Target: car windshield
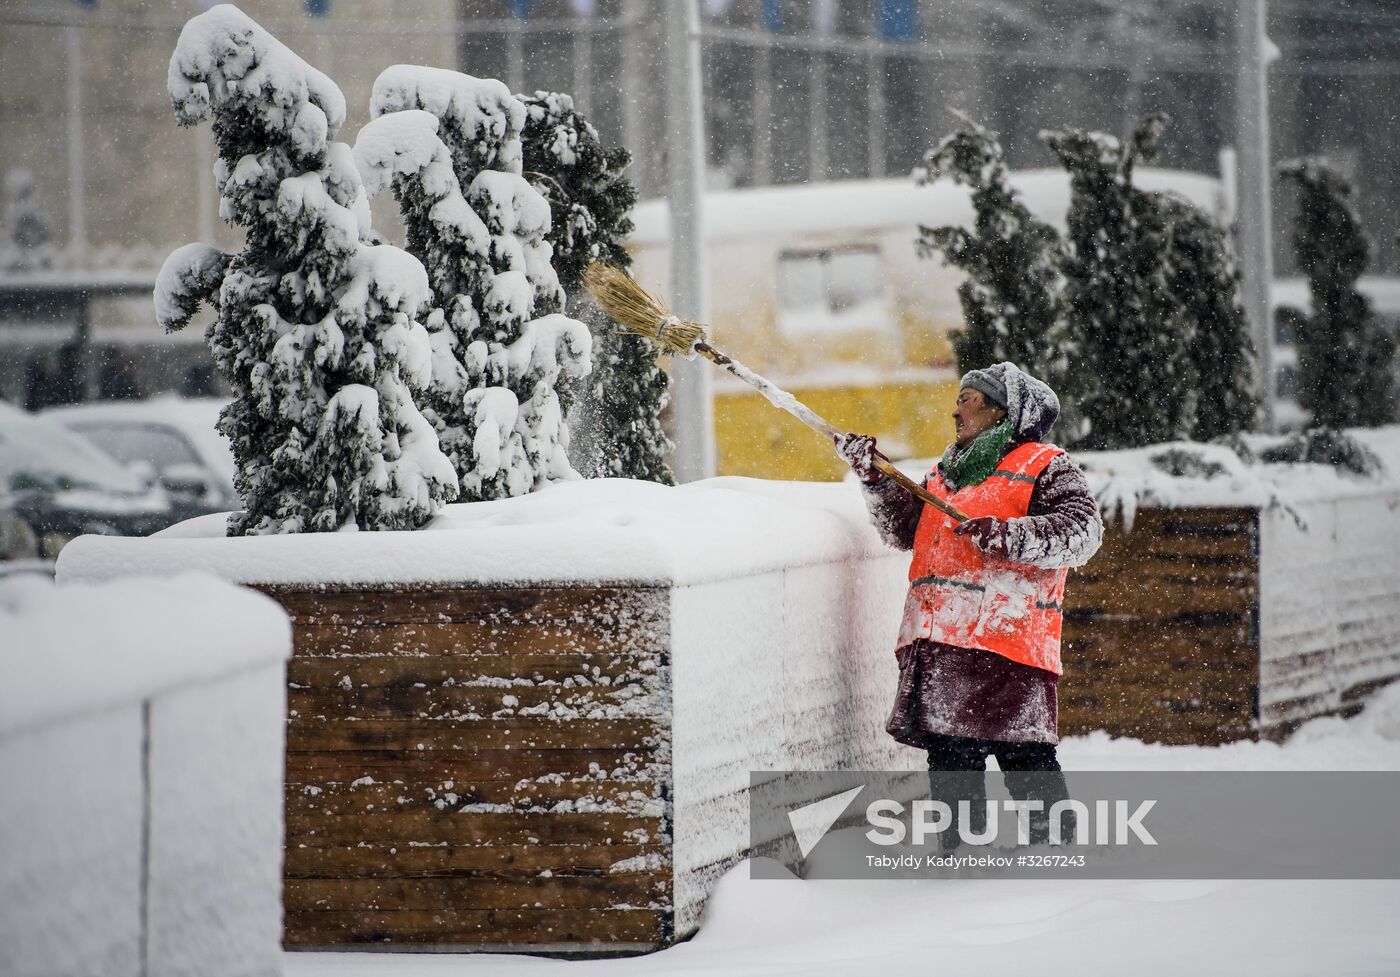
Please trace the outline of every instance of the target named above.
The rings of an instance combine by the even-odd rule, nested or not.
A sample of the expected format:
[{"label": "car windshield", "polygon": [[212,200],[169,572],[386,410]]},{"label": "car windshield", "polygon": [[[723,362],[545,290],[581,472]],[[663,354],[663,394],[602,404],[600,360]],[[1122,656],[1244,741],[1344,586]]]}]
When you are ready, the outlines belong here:
[{"label": "car windshield", "polygon": [[178,433],[168,428],[152,424],[100,422],[71,422],[67,425],[117,460],[126,464],[146,462],[154,466],[156,472],[163,472],[178,464],[199,464],[199,459],[188,441]]},{"label": "car windshield", "polygon": [[120,463],[79,436],[51,420],[34,416],[5,402],[0,402],[0,490],[21,491],[29,490],[60,491],[76,489],[97,489],[116,492],[137,493],[145,490],[140,479]]}]

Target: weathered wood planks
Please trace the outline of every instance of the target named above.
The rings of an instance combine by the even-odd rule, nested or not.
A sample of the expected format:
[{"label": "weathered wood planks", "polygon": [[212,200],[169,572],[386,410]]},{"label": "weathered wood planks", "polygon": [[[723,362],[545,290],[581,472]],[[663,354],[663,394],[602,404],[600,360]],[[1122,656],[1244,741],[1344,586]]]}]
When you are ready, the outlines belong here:
[{"label": "weathered wood planks", "polygon": [[295,649],[288,667],[285,886],[286,946],[400,945],[647,948],[666,942],[672,930],[671,901],[668,610],[665,590],[585,587],[334,591],[264,588],[293,615]]},{"label": "weathered wood planks", "polygon": [[1257,512],[1249,509],[1211,509],[1139,510],[1130,532],[1117,525],[1107,526],[1103,547],[1087,567],[1072,572],[1065,592],[1064,669],[1059,696],[1061,736],[1100,730],[1153,742],[1215,744],[1256,736],[1259,659],[1258,607],[1260,598]]}]

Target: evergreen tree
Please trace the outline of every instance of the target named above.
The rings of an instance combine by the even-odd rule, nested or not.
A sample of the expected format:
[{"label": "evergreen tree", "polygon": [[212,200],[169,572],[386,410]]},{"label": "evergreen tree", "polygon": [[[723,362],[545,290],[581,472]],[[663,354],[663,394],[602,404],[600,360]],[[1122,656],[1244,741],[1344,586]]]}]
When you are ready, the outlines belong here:
[{"label": "evergreen tree", "polygon": [[1193,328],[1193,337],[1186,350],[1200,391],[1191,425],[1192,440],[1209,441],[1252,429],[1257,409],[1254,381],[1254,348],[1240,296],[1240,279],[1230,234],[1192,203],[1171,195],[1155,195],[1156,204],[1163,210],[1170,227],[1168,286]]},{"label": "evergreen tree", "polygon": [[1049,380],[1062,376],[1071,357],[1066,345],[1062,240],[1054,228],[1033,217],[1010,182],[1002,148],[992,133],[971,123],[944,139],[927,157],[919,180],[923,185],[945,177],[970,188],[975,217],[971,230],[958,226],[920,227],[919,252],[924,258],[937,254],[967,275],[958,288],[965,326],[952,335],[960,373],[1006,360]]},{"label": "evergreen tree", "polygon": [[1089,429],[1078,446],[1101,449],[1123,448],[1184,438],[1190,434],[1197,386],[1194,365],[1187,351],[1192,338],[1192,323],[1169,285],[1171,222],[1159,198],[1132,186],[1133,167],[1139,159],[1150,159],[1168,119],[1159,113],[1144,118],[1127,142],[1103,133],[1066,130],[1044,132],[1040,135],[1070,174],[1071,202],[1067,222],[1071,252],[1065,266],[1069,312],[1077,358],[1067,379],[1069,398],[1080,405]]},{"label": "evergreen tree", "polygon": [[429,412],[459,475],[464,500],[479,500],[522,495],[552,480],[576,476],[567,459],[568,438],[558,394],[565,381],[589,373],[591,340],[586,326],[563,315],[564,295],[552,263],[550,205],[521,175],[521,129],[526,111],[502,83],[438,69],[399,65],[383,71],[373,87],[372,122],[357,139],[356,156],[372,190],[392,185],[408,230],[408,246],[428,267],[437,306],[429,318],[435,362]]},{"label": "evergreen tree", "polygon": [[582,288],[583,274],[590,263],[599,261],[627,270],[632,260],[622,243],[633,227],[629,214],[637,199],[636,188],[622,175],[631,158],[624,148],[605,149],[594,127],[574,107],[571,97],[561,93],[537,92],[532,96],[519,96],[527,111],[523,137],[525,174],[549,201],[553,216],[548,238],[554,249],[554,262],[571,311],[587,322],[594,338],[594,369],[586,383],[586,394],[569,414],[572,428],[571,457],[585,477],[623,477],[675,484],[666,459],[672,447],[661,426],[660,415],[668,396],[669,379],[657,365],[655,345],[621,330],[595,307]]},{"label": "evergreen tree", "polygon": [[182,31],[169,70],[169,92],[179,124],[190,126],[212,116],[222,214],[247,232],[242,251],[229,256],[205,245],[189,245],[170,255],[160,273],[155,296],[158,318],[167,329],[183,328],[203,301],[218,312],[207,333],[216,364],[234,392],[219,427],[231,441],[238,468],[235,481],[247,507],[230,518],[229,535],[347,529],[401,529],[419,526],[456,493],[456,476],[414,398],[431,379],[429,335],[417,320],[430,299],[427,277],[419,261],[397,248],[372,244],[368,203],[348,145],[332,141],[345,118],[344,98],[337,87],[234,7],[224,4],[192,19]]},{"label": "evergreen tree", "polygon": [[1370,260],[1370,245],[1362,229],[1350,183],[1322,159],[1302,159],[1280,165],[1280,176],[1297,184],[1301,201],[1293,238],[1298,265],[1309,280],[1313,312],[1301,318],[1297,339],[1300,405],[1311,412],[1313,425],[1336,430],[1347,426],[1375,426],[1400,420],[1394,378],[1396,338],[1371,312],[1369,301],[1356,287]]}]

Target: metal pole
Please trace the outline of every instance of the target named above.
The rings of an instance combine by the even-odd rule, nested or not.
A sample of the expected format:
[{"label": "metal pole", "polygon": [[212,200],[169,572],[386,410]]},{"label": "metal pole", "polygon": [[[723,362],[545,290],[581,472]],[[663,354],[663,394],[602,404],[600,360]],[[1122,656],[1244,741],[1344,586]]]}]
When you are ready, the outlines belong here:
[{"label": "metal pole", "polygon": [[869,44],[867,67],[867,167],[869,178],[879,178],[885,176],[885,109],[884,80],[885,60],[877,43],[872,38]]},{"label": "metal pole", "polygon": [[[709,318],[705,292],[705,237],[703,231],[703,203],[705,156],[700,70],[700,34],[696,0],[672,0],[667,5],[666,66],[667,195],[670,215],[670,294],[675,312],[683,318],[706,323]],[[708,362],[675,360],[671,371],[675,442],[673,467],[679,483],[713,476],[716,465],[713,423],[712,379]]]},{"label": "metal pole", "polygon": [[66,138],[68,195],[69,249],[76,262],[81,266],[86,261],[85,188],[85,155],[81,79],[81,28],[72,24],[66,28],[67,85],[66,90]]},{"label": "metal pole", "polygon": [[1272,168],[1268,111],[1266,9],[1268,0],[1237,0],[1236,38],[1238,51],[1236,97],[1237,147],[1237,206],[1243,303],[1252,325],[1257,355],[1257,389],[1261,405],[1260,423],[1266,432],[1275,429],[1276,378],[1271,290],[1273,281],[1271,192]]},{"label": "metal pole", "polygon": [[507,82],[512,92],[523,92],[525,86],[524,71],[523,28],[519,20],[513,18],[507,31]]},{"label": "metal pole", "polygon": [[764,31],[765,42],[758,46],[754,53],[753,109],[754,127],[754,157],[752,171],[752,181],[754,186],[767,186],[773,184],[772,127],[772,46],[770,32]]},{"label": "metal pole", "polygon": [[654,195],[654,170],[649,153],[643,149],[644,109],[643,78],[647,76],[647,33],[645,0],[624,0],[623,81],[621,100],[624,145],[634,154],[629,174],[642,197]]},{"label": "metal pole", "polygon": [[580,23],[573,34],[573,73],[574,77],[573,92],[575,104],[580,111],[591,113],[593,109],[592,98],[592,57],[593,37],[591,24]]},{"label": "metal pole", "polygon": [[817,48],[810,53],[811,84],[810,97],[810,160],[809,179],[813,181],[827,180],[829,167],[827,106],[828,93],[827,88],[827,59],[824,49]]}]

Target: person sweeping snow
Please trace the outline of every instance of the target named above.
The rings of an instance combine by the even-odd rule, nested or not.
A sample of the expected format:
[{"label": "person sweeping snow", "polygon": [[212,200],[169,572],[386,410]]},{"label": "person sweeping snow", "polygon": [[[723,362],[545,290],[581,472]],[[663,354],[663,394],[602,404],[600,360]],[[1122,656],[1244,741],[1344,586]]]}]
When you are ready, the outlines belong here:
[{"label": "person sweeping snow", "polygon": [[[922,486],[968,515],[962,523],[920,500],[878,468],[879,455],[874,438],[853,433],[838,439],[838,451],[858,474],[873,521],[886,543],[912,553],[908,590],[896,651],[901,678],[886,729],[897,741],[927,751],[932,791],[972,799],[969,830],[980,832],[986,809],[980,794],[986,757],[995,756],[1013,798],[1044,801],[1045,809],[1066,793],[1057,757],[1057,684],[1061,669],[1062,597],[1069,568],[1086,564],[1100,546],[1104,526],[1083,472],[1062,450],[1044,441],[1059,415],[1059,399],[1047,385],[1006,361],[964,375],[953,414],[956,436]],[[1031,842],[1045,841],[1049,828],[1043,816],[1031,820]],[[956,832],[944,831],[945,847],[956,846]]]}]

